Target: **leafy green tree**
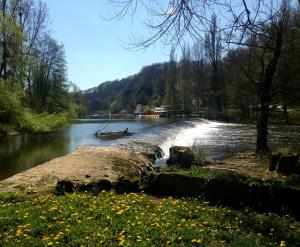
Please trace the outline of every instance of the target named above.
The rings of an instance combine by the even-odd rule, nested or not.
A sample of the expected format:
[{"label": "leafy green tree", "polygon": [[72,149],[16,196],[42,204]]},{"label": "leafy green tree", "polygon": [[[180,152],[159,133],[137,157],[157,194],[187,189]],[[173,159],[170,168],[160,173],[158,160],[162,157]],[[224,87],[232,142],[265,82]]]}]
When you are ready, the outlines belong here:
[{"label": "leafy green tree", "polygon": [[31,91],[30,95],[32,95],[31,104],[34,109],[39,112],[57,113],[67,111],[70,102],[70,98],[67,91],[68,89],[68,84],[66,76],[66,70],[67,70],[65,58],[64,48],[54,39],[48,35],[45,35],[42,43],[40,43],[39,50],[36,51],[35,58],[35,66],[33,70]]},{"label": "leafy green tree", "polygon": [[6,132],[9,128],[14,127],[18,127],[20,123],[22,115],[23,107],[21,102],[24,95],[20,89],[16,86],[12,87],[11,85],[7,85],[7,83],[2,79],[0,79],[0,132]]},{"label": "leafy green tree", "polygon": [[147,114],[151,114],[151,107],[148,105],[147,104],[144,108],[144,113]]},{"label": "leafy green tree", "polygon": [[119,99],[117,99],[113,101],[110,105],[110,107],[109,107],[111,112],[114,113],[119,113],[122,109],[121,110],[122,106]]},{"label": "leafy green tree", "polygon": [[0,11],[0,42],[1,40],[0,47],[0,78],[4,79],[8,83],[14,84],[17,83],[21,83],[23,78],[24,70],[24,64],[22,58],[22,46],[24,39],[24,35],[21,29],[5,11]]},{"label": "leafy green tree", "polygon": [[[0,97],[2,96],[0,104],[0,125],[27,131],[38,131],[47,132],[66,123],[66,117],[73,117],[77,107],[73,102],[68,91],[67,70],[63,46],[60,44],[48,34],[46,22],[47,20],[47,9],[45,3],[40,0],[4,0],[0,2],[0,72],[1,88]],[[50,118],[52,123],[48,121]]]}]

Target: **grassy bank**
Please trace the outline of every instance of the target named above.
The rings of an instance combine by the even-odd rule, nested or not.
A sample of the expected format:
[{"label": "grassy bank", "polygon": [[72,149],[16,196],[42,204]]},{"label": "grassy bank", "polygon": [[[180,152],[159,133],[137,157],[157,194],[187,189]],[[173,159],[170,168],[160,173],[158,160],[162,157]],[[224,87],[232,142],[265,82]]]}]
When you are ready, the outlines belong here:
[{"label": "grassy bank", "polygon": [[26,111],[28,112],[24,112],[23,121],[20,125],[21,130],[33,133],[46,133],[67,125],[68,123],[68,117],[66,113],[54,114],[38,114],[31,112]]},{"label": "grassy bank", "polygon": [[211,206],[206,202],[195,199],[174,199],[170,198],[162,199],[152,198],[144,194],[136,194],[118,195],[111,192],[103,192],[96,196],[85,193],[81,194],[70,194],[63,196],[51,196],[36,198],[29,198],[11,195],[2,195],[0,201],[0,246],[60,246],[64,245],[73,246],[235,246],[239,247],[248,246],[300,246],[300,223],[289,217],[280,217],[275,214],[259,214],[248,210],[238,211],[227,208]]},{"label": "grassy bank", "polygon": [[[198,166],[192,166],[191,169],[179,169],[170,167],[168,168],[162,169],[162,173],[178,174],[196,177],[206,179],[234,179],[241,183],[248,184],[275,185],[283,187],[295,187],[300,188],[300,183],[299,176],[295,174],[288,176],[281,175],[275,172],[270,172],[265,166],[259,165],[254,168],[248,169],[249,170],[244,169],[244,170],[236,165],[234,166],[238,169],[233,173],[228,172],[228,170],[210,170],[204,167]],[[213,167],[218,168],[218,163]],[[207,164],[215,164],[212,162]]]},{"label": "grassy bank", "polygon": [[59,104],[50,111],[46,109],[40,109],[38,110],[33,107],[30,108],[30,104],[26,100],[26,95],[18,85],[12,86],[13,85],[8,85],[4,82],[0,80],[0,136],[6,135],[12,132],[18,131],[18,132],[41,133],[51,132],[52,131],[68,124],[69,120],[77,116],[80,107],[71,101],[67,96],[62,107]]},{"label": "grassy bank", "polygon": [[58,114],[46,114],[48,113],[38,114],[33,112],[29,110],[24,110],[16,122],[7,124],[0,123],[0,133],[3,133],[5,135],[15,131],[21,132],[36,133],[47,133],[57,129],[64,126],[68,125],[68,118],[67,114],[62,113]]}]

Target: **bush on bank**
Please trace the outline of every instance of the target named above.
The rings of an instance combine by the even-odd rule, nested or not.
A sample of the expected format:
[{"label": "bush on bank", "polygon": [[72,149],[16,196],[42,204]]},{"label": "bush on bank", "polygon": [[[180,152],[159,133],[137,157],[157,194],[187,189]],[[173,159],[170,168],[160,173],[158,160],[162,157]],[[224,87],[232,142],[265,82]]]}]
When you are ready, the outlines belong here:
[{"label": "bush on bank", "polygon": [[55,114],[43,113],[37,113],[30,109],[25,107],[23,103],[25,95],[23,91],[17,86],[9,87],[2,81],[0,81],[0,134],[6,134],[11,131],[16,130],[22,132],[39,133],[43,133],[52,131],[68,124],[69,120],[75,117],[78,111],[78,106],[70,101],[68,104],[68,108],[63,112]]},{"label": "bush on bank", "polygon": [[61,127],[67,126],[68,122],[66,114],[62,113],[56,114],[49,114],[45,113],[39,114],[29,111],[25,111],[23,114],[23,118],[21,122],[20,123],[20,129],[27,132],[34,133],[45,133],[50,132]]}]

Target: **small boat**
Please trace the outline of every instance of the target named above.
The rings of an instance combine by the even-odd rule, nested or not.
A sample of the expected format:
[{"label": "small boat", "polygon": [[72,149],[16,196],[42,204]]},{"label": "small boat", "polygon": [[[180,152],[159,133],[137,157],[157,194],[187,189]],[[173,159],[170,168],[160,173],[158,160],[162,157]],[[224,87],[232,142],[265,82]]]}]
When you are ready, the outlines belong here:
[{"label": "small boat", "polygon": [[120,138],[124,136],[130,135],[133,134],[129,132],[127,127],[125,130],[121,131],[113,131],[105,132],[97,131],[95,134],[95,135],[97,138],[110,139],[115,139]]}]

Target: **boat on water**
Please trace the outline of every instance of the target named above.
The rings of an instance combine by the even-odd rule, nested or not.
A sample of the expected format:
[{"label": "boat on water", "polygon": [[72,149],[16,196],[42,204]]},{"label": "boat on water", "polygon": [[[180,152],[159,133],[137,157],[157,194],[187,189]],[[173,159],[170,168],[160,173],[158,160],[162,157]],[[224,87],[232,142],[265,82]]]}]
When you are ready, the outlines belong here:
[{"label": "boat on water", "polygon": [[133,134],[128,131],[128,128],[124,129],[126,130],[120,131],[110,131],[106,132],[98,131],[95,133],[95,135],[97,138],[108,139],[113,139],[122,138],[123,136],[127,136]]}]

